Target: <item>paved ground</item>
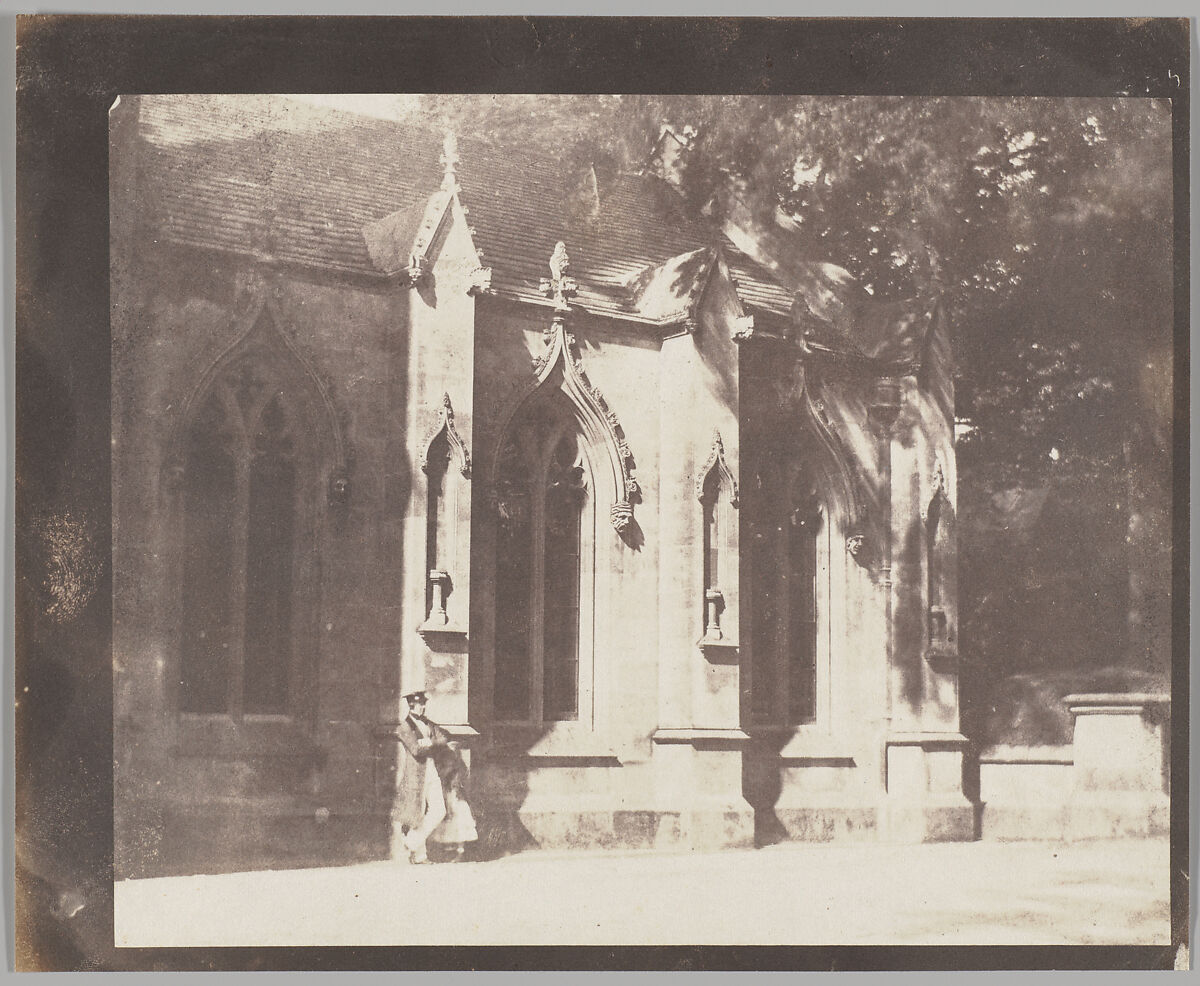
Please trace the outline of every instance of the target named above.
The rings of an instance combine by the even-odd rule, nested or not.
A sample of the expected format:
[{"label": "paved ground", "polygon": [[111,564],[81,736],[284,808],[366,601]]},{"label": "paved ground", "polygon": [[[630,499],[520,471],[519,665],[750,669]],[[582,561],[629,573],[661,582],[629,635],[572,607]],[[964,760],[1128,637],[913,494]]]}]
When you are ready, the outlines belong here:
[{"label": "paved ground", "polygon": [[331,868],[124,881],[115,887],[117,946],[477,944],[517,943],[530,944],[1156,944],[1169,942],[1168,844],[1164,839],[1062,844],[1046,843],[980,843],[909,846],[784,845],[757,850],[710,853],[525,853],[491,862],[420,866],[386,862]]}]

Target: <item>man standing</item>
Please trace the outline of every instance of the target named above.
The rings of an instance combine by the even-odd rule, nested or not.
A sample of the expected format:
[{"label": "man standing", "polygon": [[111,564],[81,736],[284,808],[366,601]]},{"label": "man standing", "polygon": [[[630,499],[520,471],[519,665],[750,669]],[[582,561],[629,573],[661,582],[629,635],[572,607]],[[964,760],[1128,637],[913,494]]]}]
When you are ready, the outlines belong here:
[{"label": "man standing", "polygon": [[477,840],[474,820],[464,792],[466,769],[449,734],[425,716],[427,697],[423,690],[404,696],[410,713],[398,728],[398,739],[410,756],[400,780],[415,817],[420,817],[419,823],[405,828],[404,843],[412,863],[428,863],[427,840],[453,845],[456,861],[462,857],[465,843]]}]

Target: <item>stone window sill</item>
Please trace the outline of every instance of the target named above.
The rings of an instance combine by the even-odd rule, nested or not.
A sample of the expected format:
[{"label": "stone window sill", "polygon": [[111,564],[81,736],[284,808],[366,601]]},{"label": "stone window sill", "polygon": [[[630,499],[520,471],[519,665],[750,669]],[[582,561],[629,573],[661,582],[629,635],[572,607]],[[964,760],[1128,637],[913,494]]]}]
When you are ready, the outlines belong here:
[{"label": "stone window sill", "polygon": [[650,736],[654,744],[685,744],[700,748],[719,749],[742,749],[750,740],[749,734],[740,729],[731,728],[676,727],[678,728],[659,728]]},{"label": "stone window sill", "polygon": [[435,646],[443,641],[450,645],[465,644],[468,634],[467,629],[462,627],[426,622],[417,628],[417,633],[431,646]]},{"label": "stone window sill", "polygon": [[709,661],[715,663],[726,663],[736,661],[739,651],[739,643],[735,640],[726,638],[720,639],[712,639],[702,638],[697,641],[697,646]]}]

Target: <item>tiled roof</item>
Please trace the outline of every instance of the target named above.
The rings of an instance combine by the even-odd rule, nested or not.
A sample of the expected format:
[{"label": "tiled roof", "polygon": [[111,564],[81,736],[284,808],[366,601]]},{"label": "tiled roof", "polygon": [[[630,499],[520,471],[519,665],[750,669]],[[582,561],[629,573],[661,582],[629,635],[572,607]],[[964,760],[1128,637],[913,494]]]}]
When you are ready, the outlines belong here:
[{"label": "tiled roof", "polygon": [[[261,96],[145,96],[140,99],[140,130],[145,142],[141,187],[166,240],[195,246],[272,255],[282,261],[347,272],[386,273],[404,266],[400,240],[416,230],[443,177],[441,136],[419,127]],[[747,310],[771,320],[790,318],[792,294],[710,225],[684,215],[676,192],[655,176],[623,174],[599,189],[599,209],[574,176],[564,175],[558,161],[465,137],[460,138],[457,180],[482,265],[492,269],[491,291],[518,300],[546,300],[538,288],[557,240],[566,242],[578,291],[572,303],[597,313],[654,320],[671,312],[641,311],[637,287],[653,268],[672,269],[683,255],[720,247]],[[369,254],[364,228],[383,228],[391,239],[383,258]]]}]

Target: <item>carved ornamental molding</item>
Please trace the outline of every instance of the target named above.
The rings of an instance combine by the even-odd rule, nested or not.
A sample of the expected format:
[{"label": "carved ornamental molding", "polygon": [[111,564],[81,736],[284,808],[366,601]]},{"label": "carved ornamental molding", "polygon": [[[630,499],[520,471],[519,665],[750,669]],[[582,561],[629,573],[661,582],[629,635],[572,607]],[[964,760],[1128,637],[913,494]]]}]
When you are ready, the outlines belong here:
[{"label": "carved ornamental molding", "polygon": [[929,499],[924,511],[924,521],[927,528],[934,528],[950,504],[950,500],[941,455],[937,454],[935,465],[930,485],[931,489]]},{"label": "carved ornamental molding", "polygon": [[739,491],[737,482],[725,458],[723,442],[718,430],[714,430],[712,445],[708,456],[697,477],[695,487],[697,499],[703,501],[705,496],[705,485],[711,472],[716,468],[721,483],[728,492],[730,504],[736,509],[739,505]]},{"label": "carved ornamental molding", "polygon": [[750,341],[756,337],[756,329],[753,315],[742,315],[734,318],[731,336],[734,342],[741,343]]},{"label": "carved ornamental molding", "polygon": [[[585,438],[597,450],[605,451],[609,468],[606,476],[601,463],[597,463],[597,493],[606,485],[611,498],[610,521],[618,534],[624,535],[633,521],[633,505],[640,497],[640,487],[634,475],[634,459],[617,416],[609,407],[601,392],[590,383],[576,350],[574,337],[566,329],[564,316],[557,314],[545,334],[547,350],[532,362],[536,378],[509,410],[499,431],[501,437],[508,434],[510,424],[522,406],[544,388],[557,387],[572,405]],[[498,476],[493,474],[491,487],[496,488]]]},{"label": "carved ornamental molding", "polygon": [[428,474],[429,452],[435,439],[444,431],[450,450],[458,455],[460,472],[464,478],[471,479],[471,460],[468,448],[455,426],[453,407],[448,392],[443,394],[435,414],[435,420],[422,442],[420,461],[420,468],[423,473]]},{"label": "carved ornamental molding", "polygon": [[558,241],[551,256],[549,263],[551,278],[541,280],[539,287],[542,293],[552,298],[558,311],[565,312],[570,310],[570,299],[577,292],[578,286],[576,280],[568,274],[570,267],[570,261],[563,241]]}]

